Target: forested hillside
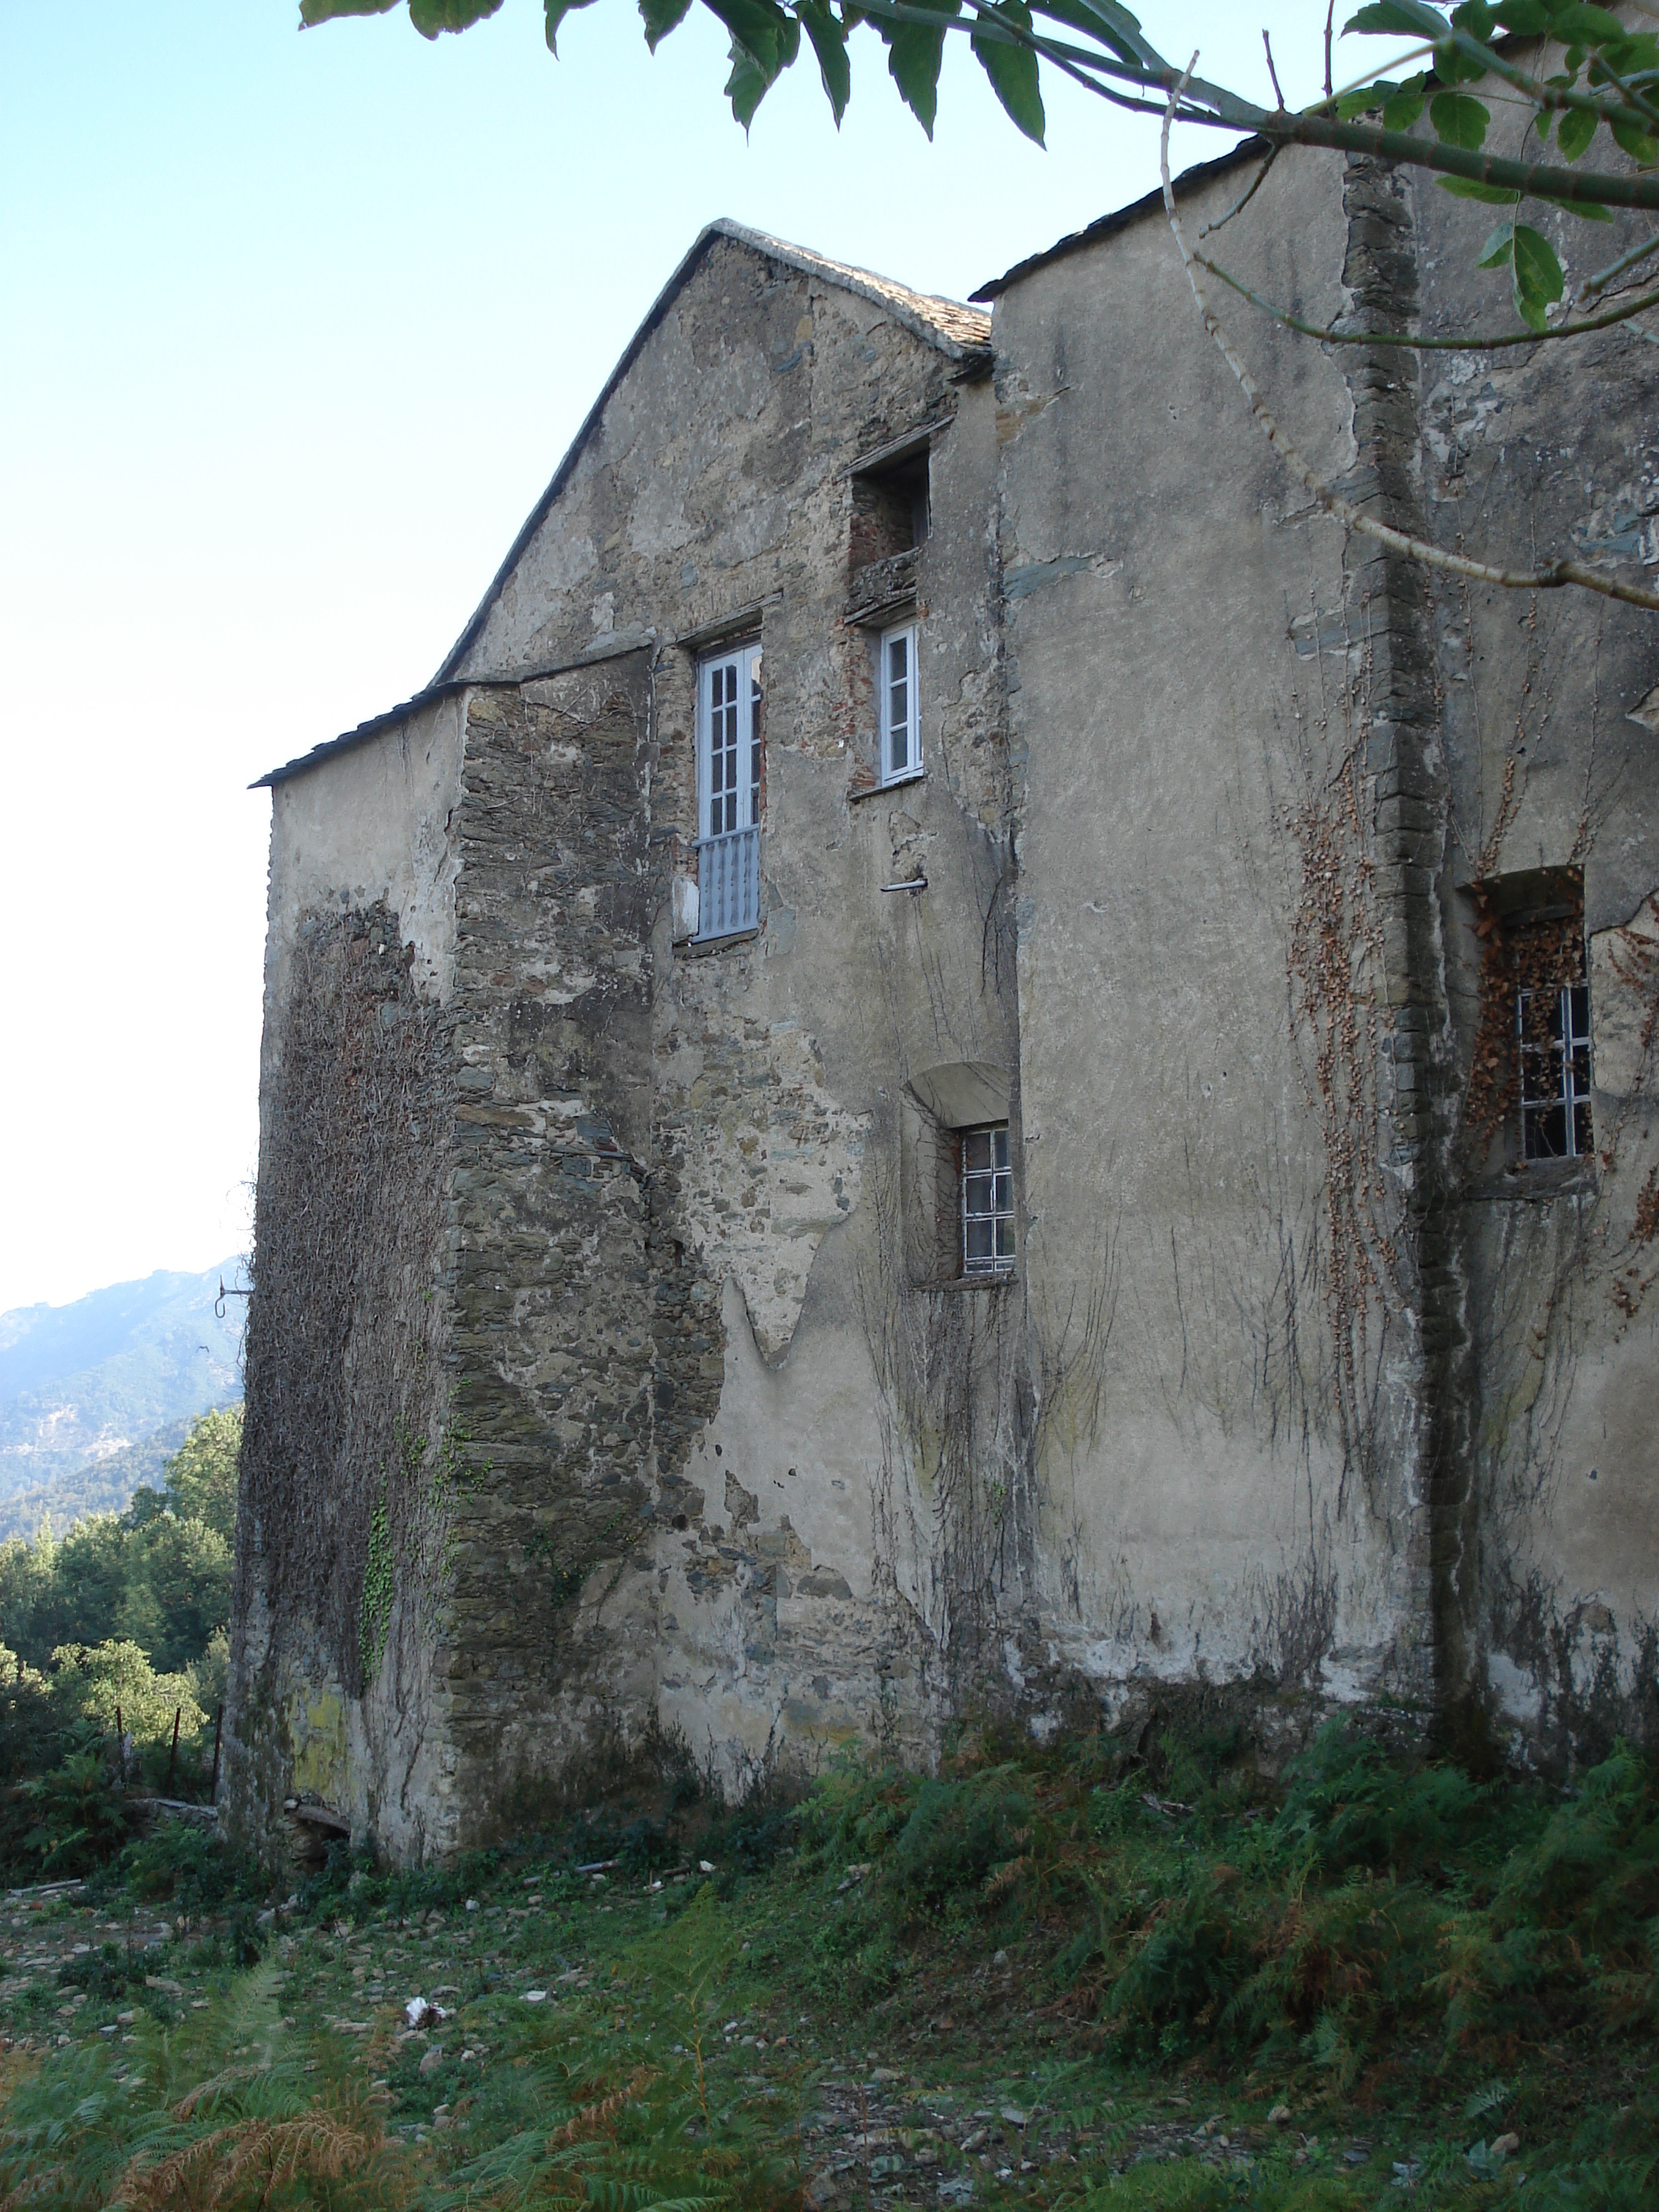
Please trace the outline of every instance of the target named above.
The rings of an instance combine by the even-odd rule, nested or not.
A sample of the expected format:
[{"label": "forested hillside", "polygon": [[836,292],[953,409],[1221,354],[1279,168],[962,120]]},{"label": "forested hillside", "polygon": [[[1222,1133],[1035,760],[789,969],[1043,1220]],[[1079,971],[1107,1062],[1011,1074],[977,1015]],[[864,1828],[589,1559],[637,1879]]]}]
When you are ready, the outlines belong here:
[{"label": "forested hillside", "polygon": [[136,1484],[153,1479],[162,1452],[176,1448],[190,1419],[240,1398],[240,1351],[244,1300],[227,1297],[223,1318],[216,1312],[221,1280],[234,1289],[246,1283],[240,1261],[232,1257],[198,1274],[160,1270],[143,1280],[106,1287],[63,1307],[36,1305],[0,1314],[0,1502],[26,1492],[34,1493],[33,1521],[9,1523],[5,1532],[32,1534],[43,1510],[62,1527],[78,1510],[124,1508]]},{"label": "forested hillside", "polygon": [[224,1683],[241,1413],[239,1408],[203,1414],[162,1468],[161,1487],[139,1487],[125,1513],[85,1516],[58,1538],[47,1525],[30,1541],[15,1537],[0,1544],[0,1869],[12,1881],[77,1870],[99,1856],[106,1767],[112,1753],[118,1771],[181,1795],[203,1790],[211,1781],[211,1737]]}]

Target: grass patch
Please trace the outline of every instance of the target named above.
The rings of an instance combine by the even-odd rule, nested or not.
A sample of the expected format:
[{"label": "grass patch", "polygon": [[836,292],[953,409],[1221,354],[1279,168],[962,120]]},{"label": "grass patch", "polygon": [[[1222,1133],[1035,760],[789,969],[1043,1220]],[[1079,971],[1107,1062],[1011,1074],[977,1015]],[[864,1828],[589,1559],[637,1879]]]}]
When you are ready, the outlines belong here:
[{"label": "grass patch", "polygon": [[1353,2211],[1388,2204],[1635,2208],[1659,2197],[1659,2103],[1650,2062],[1659,1941],[1659,1793],[1651,1765],[1623,1748],[1566,1795],[1404,1758],[1339,1727],[1270,1785],[1239,1738],[1173,1737],[1135,1756],[1103,1736],[1037,1747],[981,1735],[931,1777],[848,1762],[795,1803],[695,1808],[536,1836],[432,1872],[394,1874],[339,1850],[291,1907],[258,1914],[247,1876],[204,1838],[131,1843],[95,1893],[12,1902],[0,2010],[13,2044],[0,2095],[0,2201],[37,2205],[599,2205],[609,2211],[860,2212],[1028,2203],[1046,2212]]}]

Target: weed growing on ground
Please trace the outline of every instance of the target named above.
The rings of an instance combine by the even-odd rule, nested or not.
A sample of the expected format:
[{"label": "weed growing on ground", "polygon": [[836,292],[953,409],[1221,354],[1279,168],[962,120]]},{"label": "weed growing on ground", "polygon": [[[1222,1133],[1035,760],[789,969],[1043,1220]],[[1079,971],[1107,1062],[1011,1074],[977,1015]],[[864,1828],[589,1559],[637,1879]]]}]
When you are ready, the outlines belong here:
[{"label": "weed growing on ground", "polygon": [[[1626,2212],[1659,2196],[1659,2099],[1650,2063],[1659,1933],[1659,1790],[1651,1765],[1624,1747],[1564,1793],[1395,1753],[1337,1726],[1272,1781],[1238,1734],[1150,1735],[1135,1751],[1100,1735],[1039,1747],[981,1730],[929,1777],[849,1759],[800,1798],[603,1811],[442,1869],[400,1873],[337,1846],[289,1906],[258,1914],[251,1875],[209,1839],[173,1829],[130,1844],[95,1889],[14,1912],[0,2013],[15,2040],[0,2086],[0,2206],[514,2206],[568,2201],[617,2212],[879,2212],[1029,2204],[1034,2212],[1371,2212],[1382,2203]],[[145,1951],[108,1936],[160,1902],[169,1916]],[[56,1928],[59,1971],[10,1992]]]}]

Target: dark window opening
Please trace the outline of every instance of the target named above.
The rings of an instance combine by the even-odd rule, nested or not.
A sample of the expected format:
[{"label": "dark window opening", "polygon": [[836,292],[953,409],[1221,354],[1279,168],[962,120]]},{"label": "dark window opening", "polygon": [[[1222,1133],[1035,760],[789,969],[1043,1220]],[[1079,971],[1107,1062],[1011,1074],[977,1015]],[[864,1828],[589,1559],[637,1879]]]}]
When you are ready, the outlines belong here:
[{"label": "dark window opening", "polygon": [[928,459],[926,449],[884,467],[854,476],[852,486],[853,506],[850,544],[850,567],[855,569],[911,551],[928,537],[930,526]]}]

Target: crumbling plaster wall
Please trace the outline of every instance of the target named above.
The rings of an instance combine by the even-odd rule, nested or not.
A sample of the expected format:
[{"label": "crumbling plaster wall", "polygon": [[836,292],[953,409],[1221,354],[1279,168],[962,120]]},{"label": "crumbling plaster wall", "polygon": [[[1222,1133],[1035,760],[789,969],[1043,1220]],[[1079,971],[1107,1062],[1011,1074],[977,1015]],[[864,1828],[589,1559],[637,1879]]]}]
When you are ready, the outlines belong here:
[{"label": "crumbling plaster wall", "polygon": [[[1362,734],[1372,668],[1371,612],[1347,586],[1342,532],[1279,468],[1205,333],[1161,210],[1018,281],[996,301],[1002,552],[1017,823],[1018,991],[1027,1213],[1024,1272],[1035,1391],[1040,1624],[1053,1656],[1104,1682],[1162,1676],[1249,1677],[1350,1697],[1419,1682],[1424,1501],[1415,1460],[1417,1368],[1403,1297],[1378,1254],[1401,1201],[1376,1164],[1389,1145],[1371,1062],[1382,965],[1371,781]],[[1340,161],[1286,158],[1212,246],[1243,282],[1316,320],[1340,313],[1349,230]],[[1234,332],[1274,411],[1328,477],[1347,477],[1358,460],[1355,399],[1340,363],[1261,323]],[[1189,236],[1224,213],[1249,180],[1235,169],[1184,197]],[[1330,1101],[1320,1089],[1320,1053],[1352,1015],[1356,1026]],[[1334,1116],[1352,1114],[1370,1163],[1356,1198]],[[1318,950],[1325,878],[1329,873],[1340,974]]]},{"label": "crumbling plaster wall", "polygon": [[[645,1193],[641,1225],[654,1310],[635,1349],[653,1372],[649,1424],[629,1441],[653,1481],[654,1591],[627,1575],[594,1620],[617,1645],[632,1637],[622,1593],[659,1638],[660,1713],[735,1781],[788,1741],[799,1751],[877,1726],[921,1747],[942,1707],[936,1501],[927,1496],[922,1450],[878,1418],[878,1370],[893,1304],[909,1298],[897,1213],[901,1109],[908,1077],[945,1062],[988,1065],[1008,1088],[1014,1061],[1012,968],[1001,947],[1006,767],[1000,742],[993,509],[994,411],[988,386],[951,381],[959,364],[857,295],[727,242],[716,242],[645,343],[471,647],[471,667],[505,672],[641,645],[651,696],[647,878],[656,901],[648,964],[653,1035],[651,1128],[615,1132]],[[695,682],[698,634],[734,621],[763,645],[765,747],[762,928],[747,942],[674,948],[665,872],[690,866],[696,842]],[[916,556],[925,777],[890,792],[876,791],[872,636],[849,618],[853,462],[918,426],[931,426],[932,532]],[[544,1325],[520,1297],[507,1327],[516,1359],[534,1368]],[[521,1244],[505,1257],[501,1296],[534,1261]],[[505,1254],[502,1231],[479,1227],[478,1251]],[[526,1437],[525,1482],[543,1449]],[[506,1098],[498,1061],[489,1110]],[[511,1554],[505,1526],[487,1555]],[[882,890],[926,877],[922,892]]]},{"label": "crumbling plaster wall", "polygon": [[[1466,1129],[1460,1158],[1477,1413],[1468,1443],[1469,1529],[1457,1565],[1478,1684],[1516,1737],[1548,1757],[1594,1756],[1619,1729],[1651,1735],[1659,1725],[1659,1448],[1653,1416],[1658,1346],[1651,1304],[1659,1133],[1652,1049],[1659,973],[1653,949],[1659,879],[1659,734],[1648,702],[1659,681],[1659,633],[1652,614],[1574,591],[1522,595],[1443,579],[1433,611],[1451,785],[1442,892],[1461,1064],[1473,1066],[1482,1027],[1482,952],[1471,884],[1537,868],[1581,869],[1589,957],[1595,1156],[1585,1163],[1516,1169],[1486,1129]],[[1429,525],[1440,544],[1518,565],[1559,550],[1659,575],[1659,361],[1640,337],[1619,328],[1570,343],[1424,359],[1421,465]],[[1436,331],[1512,329],[1507,281],[1474,268],[1486,213],[1416,185],[1407,197]],[[1526,218],[1549,234],[1573,291],[1638,237],[1634,221],[1589,224],[1531,205]],[[1518,131],[1501,110],[1493,140],[1504,151]]]}]

